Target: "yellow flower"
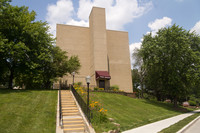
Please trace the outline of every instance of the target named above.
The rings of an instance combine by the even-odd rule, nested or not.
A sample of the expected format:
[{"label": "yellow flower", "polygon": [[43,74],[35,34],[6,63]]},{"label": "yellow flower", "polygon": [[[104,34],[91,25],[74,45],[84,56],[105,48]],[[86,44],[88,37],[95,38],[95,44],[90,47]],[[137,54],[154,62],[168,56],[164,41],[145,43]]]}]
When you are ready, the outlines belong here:
[{"label": "yellow flower", "polygon": [[102,112],[103,108],[102,108],[98,111],[101,112]]}]

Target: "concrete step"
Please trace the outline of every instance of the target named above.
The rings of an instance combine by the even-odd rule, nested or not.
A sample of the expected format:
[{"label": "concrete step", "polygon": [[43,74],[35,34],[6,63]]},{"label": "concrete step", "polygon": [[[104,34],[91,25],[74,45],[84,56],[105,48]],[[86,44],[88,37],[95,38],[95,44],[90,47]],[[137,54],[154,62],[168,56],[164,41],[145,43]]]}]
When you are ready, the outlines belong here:
[{"label": "concrete step", "polygon": [[62,110],[70,110],[79,109],[77,107],[63,107]]},{"label": "concrete step", "polygon": [[83,121],[82,117],[65,117],[64,119],[63,117],[63,121]]},{"label": "concrete step", "polygon": [[66,103],[62,103],[62,105],[76,105],[75,102],[68,102]]},{"label": "concrete step", "polygon": [[74,98],[71,96],[66,96],[62,95],[64,96],[61,95],[61,98]]},{"label": "concrete step", "polygon": [[71,104],[76,102],[72,101],[62,101],[61,104],[66,104],[71,103]]},{"label": "concrete step", "polygon": [[61,98],[61,100],[72,100],[74,98]]},{"label": "concrete step", "polygon": [[62,103],[62,107],[78,107],[75,105],[63,105]]},{"label": "concrete step", "polygon": [[85,125],[83,124],[75,124],[71,125],[63,125],[64,128],[76,128],[80,127],[84,128]]},{"label": "concrete step", "polygon": [[63,113],[68,113],[75,112],[79,112],[79,110],[77,109],[73,109],[75,110],[62,110]]},{"label": "concrete step", "polygon": [[74,113],[70,112],[72,113],[66,112],[62,113],[63,116],[73,116],[80,115],[79,112],[72,112]]},{"label": "concrete step", "polygon": [[68,106],[73,107],[72,105],[74,105],[74,107],[76,107],[78,106],[74,103],[75,104],[71,103],[73,104],[62,104],[62,107],[66,107],[66,106],[70,107]]},{"label": "concrete step", "polygon": [[83,120],[79,120],[75,121],[63,121],[63,125],[70,125],[79,124],[83,124],[84,123]]},{"label": "concrete step", "polygon": [[63,132],[85,132],[85,129],[83,128],[68,128],[63,130],[65,131]]},{"label": "concrete step", "polygon": [[73,100],[61,100],[61,103],[73,103],[75,101]]},{"label": "concrete step", "polygon": [[61,99],[61,102],[74,102],[74,99]]},{"label": "concrete step", "polygon": [[74,99],[70,99],[66,100],[67,99],[61,99],[61,102],[74,102]]},{"label": "concrete step", "polygon": [[74,100],[72,99],[68,100],[63,99],[60,101],[65,103],[68,102],[74,102]]}]

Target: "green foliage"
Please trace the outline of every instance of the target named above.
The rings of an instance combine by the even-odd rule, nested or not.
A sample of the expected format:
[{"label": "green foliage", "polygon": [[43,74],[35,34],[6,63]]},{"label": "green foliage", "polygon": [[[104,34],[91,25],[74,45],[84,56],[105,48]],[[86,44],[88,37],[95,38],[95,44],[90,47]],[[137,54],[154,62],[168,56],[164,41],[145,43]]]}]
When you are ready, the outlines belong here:
[{"label": "green foliage", "polygon": [[105,89],[104,88],[94,87],[94,90],[97,91],[104,91]]},{"label": "green foliage", "polygon": [[119,86],[117,85],[113,85],[111,86],[110,86],[109,90],[115,91],[119,91]]},{"label": "green foliage", "polygon": [[48,89],[52,87],[53,82],[58,78],[68,73],[77,72],[80,67],[79,60],[77,56],[68,57],[66,52],[62,51],[59,47],[52,45],[55,43],[55,39],[53,39],[51,34],[48,33],[49,28],[46,22],[39,21],[35,21],[36,13],[33,11],[29,12],[28,7],[22,6],[23,7],[14,6],[10,5],[8,0],[4,0],[0,2],[1,9],[0,10],[0,59],[2,63],[0,65],[0,71],[3,75],[0,75],[0,84],[4,84],[9,83],[9,88],[13,88],[13,80],[16,87],[17,86],[25,86],[27,88],[35,89],[44,88]]},{"label": "green foliage", "polygon": [[91,101],[90,104],[90,108],[92,112],[93,117],[91,121],[92,121],[92,123],[96,125],[107,122],[108,121],[107,114],[107,110],[101,107],[103,106],[97,101]]},{"label": "green foliage", "polygon": [[78,86],[82,86],[82,82],[78,82],[77,84]]},{"label": "green foliage", "polygon": [[199,101],[200,99],[195,97],[194,93],[193,96],[192,94],[189,98],[189,101],[188,101],[191,107],[192,106],[199,106]]},{"label": "green foliage", "polygon": [[190,106],[196,106],[196,101],[190,100],[188,101]]},{"label": "green foliage", "polygon": [[[92,125],[96,126],[99,125],[107,123],[109,126],[110,124],[108,120],[107,113],[107,109],[103,108],[103,106],[100,102],[96,100],[96,96],[95,94],[91,94],[90,92],[89,107],[91,110],[92,116],[91,121]],[[87,92],[86,88],[80,86],[80,83],[79,86],[77,82],[74,86],[75,89],[79,94],[85,102],[86,104],[87,98]]]},{"label": "green foliage", "polygon": [[140,85],[140,76],[138,70],[139,69],[132,69],[132,80],[133,86],[133,90],[136,91]]},{"label": "green foliage", "polygon": [[144,94],[142,93],[145,93],[145,86],[144,88],[145,83],[146,71],[145,67],[143,65],[143,60],[142,56],[143,57],[139,49],[134,49],[133,54],[133,56],[132,54],[134,61],[135,59],[133,66],[134,69],[132,71],[132,77],[133,87],[133,91],[137,92],[138,97],[140,98],[144,98]]},{"label": "green foliage", "polygon": [[191,48],[194,47],[197,49],[195,46],[200,43],[198,36],[185,30],[181,27],[174,25],[167,28],[160,29],[154,37],[151,33],[144,36],[144,40],[143,40],[141,49],[139,50],[139,54],[142,58],[142,63],[143,61],[142,67],[146,70],[145,83],[145,87],[147,91],[157,97],[158,100],[163,100],[167,98],[172,99],[176,106],[177,101],[189,95],[191,89],[196,82],[199,77],[199,72],[200,58],[199,59],[200,52]]},{"label": "green foliage", "polygon": [[97,91],[99,90],[99,87],[94,87],[94,90]]}]

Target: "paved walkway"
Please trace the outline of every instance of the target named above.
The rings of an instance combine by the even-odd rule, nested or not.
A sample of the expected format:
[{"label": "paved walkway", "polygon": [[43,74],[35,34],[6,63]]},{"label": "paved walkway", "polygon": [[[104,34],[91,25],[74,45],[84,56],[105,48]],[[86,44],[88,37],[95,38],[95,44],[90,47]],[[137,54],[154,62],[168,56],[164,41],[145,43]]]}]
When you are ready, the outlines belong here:
[{"label": "paved walkway", "polygon": [[200,131],[200,117],[198,117],[196,121],[193,123],[187,128],[186,129],[186,130],[181,133],[199,133]]},{"label": "paved walkway", "polygon": [[126,131],[122,132],[125,133],[156,133],[172,125],[185,118],[189,116],[190,116],[196,112],[200,112],[200,110],[196,110],[196,111],[183,114],[176,116],[166,119],[156,122],[149,124],[136,128]]}]

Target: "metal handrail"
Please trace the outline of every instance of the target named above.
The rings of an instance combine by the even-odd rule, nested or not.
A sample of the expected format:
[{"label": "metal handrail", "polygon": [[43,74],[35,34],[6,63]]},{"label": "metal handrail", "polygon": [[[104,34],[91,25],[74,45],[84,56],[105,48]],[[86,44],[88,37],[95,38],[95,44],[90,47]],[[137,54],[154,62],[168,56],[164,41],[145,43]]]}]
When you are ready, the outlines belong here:
[{"label": "metal handrail", "polygon": [[61,96],[61,82],[60,80],[59,93],[59,112],[60,124],[61,128],[63,126],[62,115],[62,109]]},{"label": "metal handrail", "polygon": [[91,123],[91,119],[90,119],[92,115],[92,113],[89,107],[87,107],[87,105],[80,95],[78,93],[74,88],[72,84],[70,87],[71,87],[71,90],[74,95],[74,96],[79,104],[88,121],[90,123]]}]

